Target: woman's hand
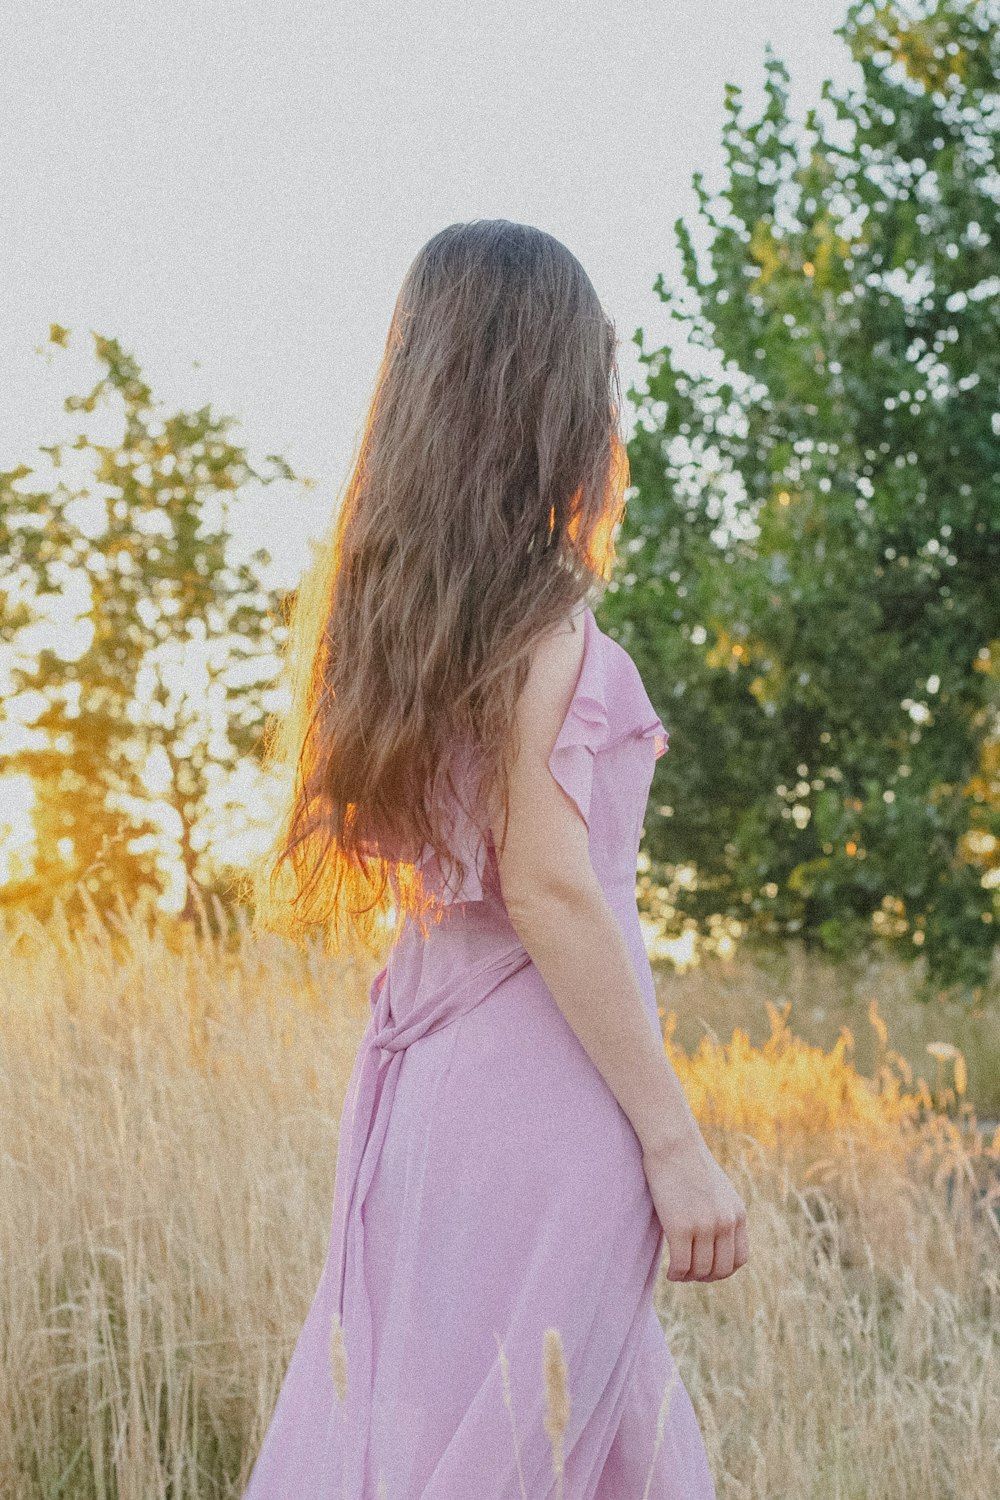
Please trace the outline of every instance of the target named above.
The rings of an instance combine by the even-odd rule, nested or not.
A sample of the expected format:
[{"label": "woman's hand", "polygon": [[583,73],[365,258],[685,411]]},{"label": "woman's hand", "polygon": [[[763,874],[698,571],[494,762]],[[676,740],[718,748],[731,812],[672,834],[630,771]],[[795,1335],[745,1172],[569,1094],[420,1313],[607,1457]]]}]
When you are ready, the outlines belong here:
[{"label": "woman's hand", "polygon": [[732,1183],[712,1155],[700,1134],[695,1131],[675,1145],[642,1154],[649,1189],[669,1248],[669,1281],[713,1281],[725,1279],[747,1262],[749,1251],[745,1205]]}]

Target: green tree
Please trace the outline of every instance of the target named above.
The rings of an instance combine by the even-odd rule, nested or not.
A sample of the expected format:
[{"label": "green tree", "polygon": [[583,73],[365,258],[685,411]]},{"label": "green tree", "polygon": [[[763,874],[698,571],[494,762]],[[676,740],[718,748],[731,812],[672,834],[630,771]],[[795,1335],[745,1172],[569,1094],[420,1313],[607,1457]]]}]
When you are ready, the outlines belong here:
[{"label": "green tree", "polygon": [[[0,475],[0,553],[7,559],[0,594],[0,637],[8,650],[12,683],[0,739],[0,775],[28,774],[34,788],[35,855],[30,867],[0,887],[0,903],[25,905],[43,915],[80,885],[99,908],[163,893],[172,865],[182,869],[190,907],[195,886],[204,892],[225,889],[225,868],[213,852],[212,832],[226,816],[226,789],[240,763],[258,752],[283,631],[280,595],[261,582],[269,557],[261,548],[244,561],[233,560],[230,499],[247,481],[295,477],[282,459],[268,455],[268,471],[258,474],[231,436],[232,418],[214,416],[209,408],[162,417],[138,366],[115,340],[94,336],[101,377],[86,395],[66,398],[66,411],[86,415],[111,402],[122,412],[121,438],[111,446],[81,432],[74,442],[44,448],[56,470],[84,468],[86,479],[80,487],[62,479],[52,488],[25,487],[34,471],[24,464]],[[31,638],[58,611],[57,643],[37,648]],[[53,324],[51,342],[64,345],[68,332]]]},{"label": "green tree", "polygon": [[786,69],[768,52],[765,105],[751,117],[737,88],[727,88],[721,188],[711,192],[697,174],[698,216],[675,226],[682,270],[678,286],[655,282],[679,333],[666,348],[645,349],[641,329],[634,335],[647,373],[629,453],[633,490],[620,544],[630,590],[607,599],[608,622],[636,657],[671,733],[672,753],[659,762],[646,848],[674,913],[703,930],[735,926],[752,943],[770,944],[790,934],[840,956],[883,942],[904,955],[925,954],[929,979],[977,992],[989,974],[995,948],[1000,876],[1000,167],[1000,7],[995,1],[925,0],[921,4],[854,4],[840,30],[860,68],[860,83],[840,90],[828,83],[802,127],[789,118]]}]

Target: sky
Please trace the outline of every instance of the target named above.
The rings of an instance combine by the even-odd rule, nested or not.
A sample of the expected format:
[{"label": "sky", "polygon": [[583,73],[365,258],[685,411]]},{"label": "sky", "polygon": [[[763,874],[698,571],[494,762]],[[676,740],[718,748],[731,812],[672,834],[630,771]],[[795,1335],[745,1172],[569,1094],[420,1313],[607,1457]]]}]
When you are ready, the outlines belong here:
[{"label": "sky", "polygon": [[[79,421],[60,410],[66,394],[87,391],[98,378],[89,331],[116,338],[136,359],[165,411],[204,406],[232,415],[253,462],[280,453],[312,487],[273,484],[241,499],[235,518],[240,537],[273,553],[276,579],[294,583],[307,557],[307,537],[325,534],[351,466],[400,282],[417,251],[441,226],[463,219],[502,217],[535,224],[560,238],[581,260],[619,331],[622,391],[642,378],[632,334],[641,326],[648,345],[664,342],[668,324],[652,283],[674,267],[672,222],[693,210],[692,172],[719,173],[723,86],[731,81],[759,100],[767,41],[789,66],[796,115],[815,101],[823,77],[849,81],[854,67],[834,29],[846,12],[846,0],[504,0],[393,0],[392,4],[330,0],[158,0],[3,0],[0,16],[4,85],[0,109],[0,467],[37,463],[37,445],[73,435]],[[52,322],[71,329],[68,350],[46,343]]]}]

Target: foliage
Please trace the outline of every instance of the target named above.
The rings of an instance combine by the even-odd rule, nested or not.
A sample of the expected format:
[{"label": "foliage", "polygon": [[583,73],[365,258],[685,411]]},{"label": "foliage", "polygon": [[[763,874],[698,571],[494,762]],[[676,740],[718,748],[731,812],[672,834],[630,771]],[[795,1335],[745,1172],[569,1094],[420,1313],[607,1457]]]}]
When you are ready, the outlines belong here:
[{"label": "foliage", "polygon": [[[88,477],[79,488],[62,476],[53,488],[24,488],[33,472],[26,464],[0,475],[0,547],[8,561],[0,601],[0,637],[11,655],[14,691],[7,699],[5,744],[16,726],[20,742],[0,756],[0,774],[30,775],[36,797],[32,811],[37,847],[32,866],[0,888],[1,903],[48,912],[56,895],[80,886],[104,909],[121,893],[130,897],[162,892],[171,854],[190,884],[217,889],[223,873],[210,848],[211,829],[226,813],[227,778],[258,748],[282,630],[279,597],[260,580],[269,556],[260,549],[244,562],[232,559],[228,503],[251,478],[266,484],[291,473],[280,459],[269,457],[270,472],[258,474],[230,435],[231,418],[213,416],[210,408],[158,417],[151,391],[136,363],[114,340],[95,336],[95,353],[103,372],[90,393],[66,399],[66,411],[89,416],[104,402],[117,401],[124,419],[120,439],[112,445],[82,431],[73,444]],[[34,647],[32,638],[55,606],[60,612],[59,646]],[[67,468],[67,444],[46,448],[56,472]],[[66,330],[52,326],[52,343],[65,344]]]},{"label": "foliage", "polygon": [[647,849],[679,920],[771,945],[792,933],[838,957],[885,943],[899,954],[926,955],[928,979],[978,993],[993,963],[1000,882],[1000,251],[1000,8],[995,0],[923,0],[918,4],[854,4],[840,32],[858,64],[860,83],[839,90],[828,83],[801,129],[789,117],[786,68],[768,53],[765,107],[751,119],[736,88],[727,88],[721,190],[695,176],[699,216],[675,224],[684,284],[655,283],[679,331],[676,345],[640,352],[648,376],[629,453],[633,490],[622,534],[625,591],[607,599],[608,624],[635,656],[671,733],[671,753],[659,765]]}]

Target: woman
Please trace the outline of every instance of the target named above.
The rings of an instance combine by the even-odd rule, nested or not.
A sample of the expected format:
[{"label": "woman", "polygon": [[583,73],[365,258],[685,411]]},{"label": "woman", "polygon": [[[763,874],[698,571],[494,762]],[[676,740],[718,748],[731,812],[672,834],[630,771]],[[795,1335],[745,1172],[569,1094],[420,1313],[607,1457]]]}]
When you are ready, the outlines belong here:
[{"label": "woman", "polygon": [[[570,1500],[713,1500],[714,1490],[693,1408],[670,1357],[651,1299],[665,1236],[671,1280],[722,1280],[748,1258],[745,1208],[707,1149],[664,1051],[635,898],[636,859],[654,763],[668,740],[628,653],[600,630],[586,596],[609,580],[628,471],[620,435],[614,329],[581,265],[557,239],[529,226],[498,220],[449,225],[417,254],[399,293],[361,446],[327,554],[300,593],[289,649],[294,702],[270,754],[296,767],[286,820],[260,883],[259,904],[271,925],[322,926],[336,946],[350,936],[375,949],[393,913],[389,958],[371,985],[372,1016],[352,1073],[341,1121],[329,1256],[250,1481],[245,1500],[514,1500],[564,1494]],[[657,1452],[657,1420],[665,1397],[665,1432]]]}]

